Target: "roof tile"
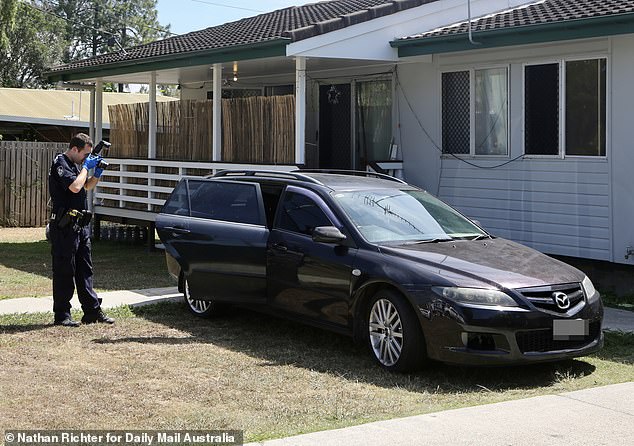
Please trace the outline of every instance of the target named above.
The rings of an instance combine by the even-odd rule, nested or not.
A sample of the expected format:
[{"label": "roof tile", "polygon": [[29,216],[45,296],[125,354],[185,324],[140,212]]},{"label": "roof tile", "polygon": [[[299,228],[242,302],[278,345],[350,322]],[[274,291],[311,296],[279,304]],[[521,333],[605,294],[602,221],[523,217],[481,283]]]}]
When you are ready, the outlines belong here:
[{"label": "roof tile", "polygon": [[[472,21],[472,32],[496,30],[509,28],[560,22],[623,14],[629,14],[634,13],[634,0],[543,0],[538,2],[482,17]],[[436,37],[441,37],[468,33],[468,21],[466,21],[397,40],[421,39]]]},{"label": "roof tile", "polygon": [[125,54],[121,52],[110,53],[51,68],[51,73],[81,69],[114,63],[131,62],[154,57],[178,55],[199,51],[227,48],[287,38],[294,42],[407,9],[439,0],[331,0],[317,3],[286,8],[213,27],[127,49]]}]

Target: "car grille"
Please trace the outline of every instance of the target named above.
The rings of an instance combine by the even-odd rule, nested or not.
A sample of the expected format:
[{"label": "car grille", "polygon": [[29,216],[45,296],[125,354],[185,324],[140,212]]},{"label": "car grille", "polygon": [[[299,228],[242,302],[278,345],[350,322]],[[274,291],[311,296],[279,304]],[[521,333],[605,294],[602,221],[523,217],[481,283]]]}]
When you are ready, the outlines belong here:
[{"label": "car grille", "polygon": [[553,330],[549,329],[528,331],[521,331],[516,333],[516,340],[519,348],[522,353],[533,352],[546,352],[562,350],[582,348],[596,339],[600,333],[600,322],[596,321],[589,324],[589,334],[582,339],[566,340],[553,340]]},{"label": "car grille", "polygon": [[[584,294],[581,286],[578,282],[573,284],[569,284],[530,288],[518,289],[517,291],[535,306],[540,309],[556,313],[564,314],[573,309],[584,301]],[[556,304],[551,295],[555,292],[562,292],[568,295],[570,301],[570,305],[568,309],[560,309]]]}]

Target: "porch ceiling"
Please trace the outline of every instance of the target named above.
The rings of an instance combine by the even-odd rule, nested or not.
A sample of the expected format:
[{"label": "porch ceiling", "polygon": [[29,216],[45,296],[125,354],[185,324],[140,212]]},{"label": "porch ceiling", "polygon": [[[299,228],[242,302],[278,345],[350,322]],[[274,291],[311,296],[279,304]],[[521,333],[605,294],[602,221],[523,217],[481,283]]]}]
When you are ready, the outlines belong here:
[{"label": "porch ceiling", "polygon": [[[291,57],[274,57],[261,59],[237,61],[239,81],[265,79],[269,82],[274,82],[275,78],[279,78],[282,82],[291,77],[294,83],[295,69],[295,59]],[[157,70],[157,84],[184,84],[194,82],[212,81],[212,75],[211,64],[185,67]],[[307,60],[307,73],[313,72],[344,71],[362,67],[384,66],[387,62],[361,60],[316,58]],[[117,74],[100,77],[105,82],[146,84],[150,82],[151,71],[137,73]],[[233,77],[234,62],[222,63],[223,77],[229,79]],[[83,78],[83,81],[92,82],[96,81],[98,76]]]}]

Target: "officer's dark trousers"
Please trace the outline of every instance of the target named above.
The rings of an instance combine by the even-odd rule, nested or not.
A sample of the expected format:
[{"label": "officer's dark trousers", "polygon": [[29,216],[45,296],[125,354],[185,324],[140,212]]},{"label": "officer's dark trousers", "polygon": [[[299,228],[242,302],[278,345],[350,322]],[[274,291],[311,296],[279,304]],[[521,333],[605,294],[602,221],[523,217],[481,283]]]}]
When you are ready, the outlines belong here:
[{"label": "officer's dark trousers", "polygon": [[71,306],[70,302],[76,286],[79,300],[85,314],[93,313],[100,307],[100,302],[93,288],[93,271],[91,253],[91,244],[88,226],[76,231],[71,227],[60,229],[52,224],[50,234],[52,245],[53,289],[53,293],[55,320],[62,320],[70,316]]}]

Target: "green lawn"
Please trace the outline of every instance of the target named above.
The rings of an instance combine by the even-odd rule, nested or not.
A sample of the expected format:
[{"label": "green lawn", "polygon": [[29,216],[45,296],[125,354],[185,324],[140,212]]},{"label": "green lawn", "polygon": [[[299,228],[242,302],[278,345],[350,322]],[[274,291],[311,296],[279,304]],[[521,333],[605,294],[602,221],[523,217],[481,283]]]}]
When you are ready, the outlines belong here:
[{"label": "green lawn", "polygon": [[162,304],[130,310],[126,307],[108,312],[118,319],[114,326],[93,325],[72,329],[51,326],[49,314],[0,316],[0,429],[244,429],[246,441],[268,439],[398,417],[582,389],[634,380],[634,334],[607,333],[605,349],[592,356],[558,363],[516,367],[486,368],[466,368],[435,364],[416,374],[389,374],[374,364],[366,350],[347,337],[240,309],[218,319],[206,320],[191,316],[182,304]]},{"label": "green lawn", "polygon": [[[35,297],[52,295],[52,279],[50,246],[44,238],[44,228],[0,228],[0,299],[20,297]],[[97,291],[109,291],[173,286],[174,284],[167,272],[164,253],[160,251],[149,253],[145,246],[138,246],[109,241],[93,242],[94,284]]]},{"label": "green lawn", "polygon": [[634,312],[634,294],[630,294],[626,295],[618,296],[614,293],[610,292],[602,292],[601,294],[604,305],[615,308]]},{"label": "green lawn", "polygon": [[[365,348],[354,344],[346,337],[237,308],[222,318],[208,320],[192,317],[182,304],[168,303],[133,309],[125,307],[107,311],[118,320],[114,326],[96,324],[73,329],[51,326],[49,314],[7,315],[0,318],[0,429],[244,429],[246,441],[274,438],[392,418],[625,382],[634,380],[634,334],[607,333],[605,349],[593,356],[552,364],[495,368],[466,368],[434,364],[415,374],[390,374],[375,365]],[[50,295],[50,249],[40,229],[0,229],[0,298]],[[167,274],[163,253],[147,253],[144,247],[112,242],[94,244],[95,283],[98,290],[133,289],[174,285]]]}]

